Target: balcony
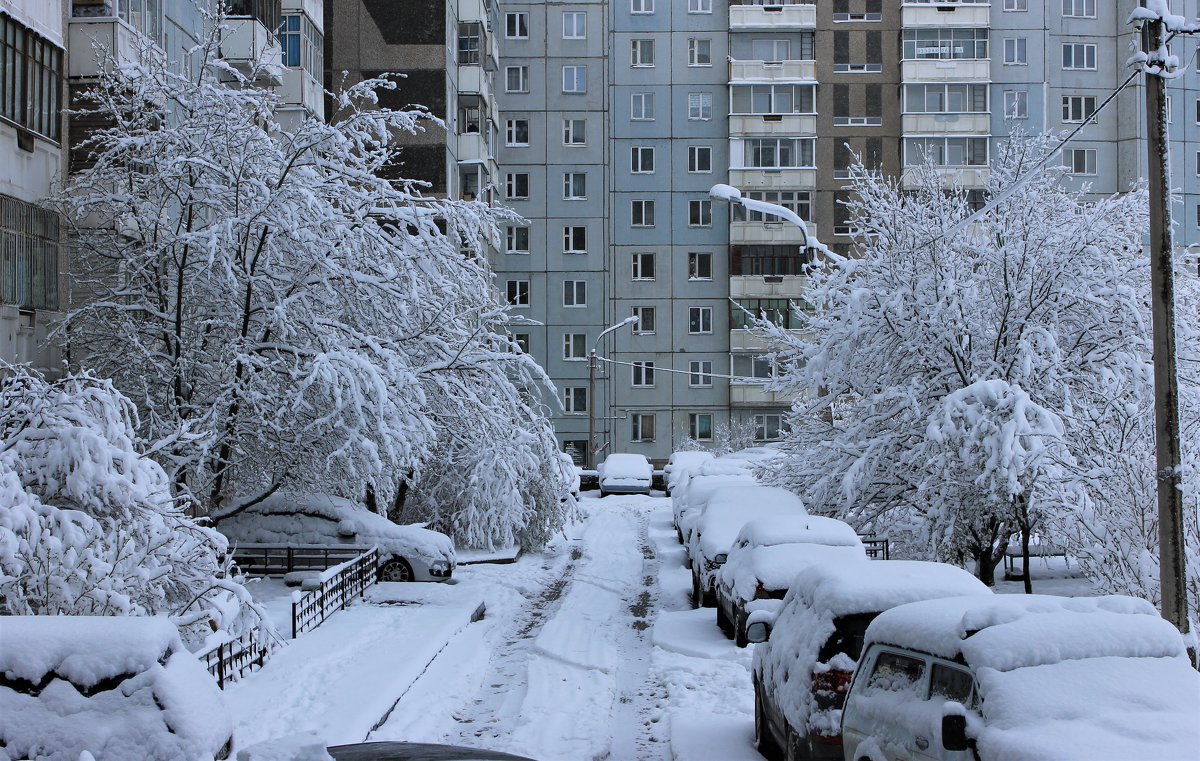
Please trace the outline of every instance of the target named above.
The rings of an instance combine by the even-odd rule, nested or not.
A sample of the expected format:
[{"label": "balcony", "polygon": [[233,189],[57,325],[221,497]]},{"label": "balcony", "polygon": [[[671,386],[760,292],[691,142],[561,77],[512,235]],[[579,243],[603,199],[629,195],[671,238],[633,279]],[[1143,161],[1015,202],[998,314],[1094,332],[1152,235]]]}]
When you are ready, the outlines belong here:
[{"label": "balcony", "polygon": [[816,136],[816,114],[769,114],[767,115],[730,115],[729,120],[730,137],[755,136]]},{"label": "balcony", "polygon": [[[752,331],[743,329],[735,329],[730,331],[730,353],[764,353],[770,350],[767,340],[760,336],[755,335]],[[799,336],[803,332],[798,330],[787,330],[789,334]]]},{"label": "balcony", "polygon": [[[947,4],[937,6],[920,6],[906,5],[902,7],[901,23],[903,28],[928,27],[990,27],[990,6],[977,4]],[[940,10],[940,8],[950,8],[950,10]]]},{"label": "balcony", "polygon": [[815,61],[807,60],[793,60],[773,62],[748,60],[732,60],[730,64],[729,76],[731,84],[752,83],[769,83],[774,82],[785,83],[801,81],[816,81]]},{"label": "balcony", "polygon": [[922,114],[903,114],[902,119],[902,131],[907,134],[945,134],[976,135],[987,134],[991,131],[989,114],[982,113]]},{"label": "balcony", "polygon": [[[100,72],[100,61],[98,57],[107,53],[117,65],[143,63],[150,66],[161,65],[165,60],[165,53],[148,38],[122,19],[115,17],[70,18],[68,30],[68,46],[71,53],[68,57],[68,76],[72,78],[96,78]],[[154,57],[149,60],[143,57]]]},{"label": "balcony", "polygon": [[457,158],[459,162],[486,163],[491,157],[484,135],[480,133],[464,133],[457,136],[458,145]]},{"label": "balcony", "polygon": [[301,68],[287,68],[283,70],[282,85],[280,92],[280,108],[291,108],[300,107],[320,120],[324,121],[324,94],[323,87],[305,70]]},{"label": "balcony", "polygon": [[280,63],[282,52],[278,38],[256,17],[231,17],[225,23],[221,38],[220,53],[223,60],[246,77],[252,83],[269,86],[280,86],[283,82],[283,68]]},{"label": "balcony", "polygon": [[783,393],[766,390],[765,385],[746,382],[731,382],[729,386],[729,401],[731,406],[748,407],[762,407],[766,406],[791,407],[792,397]]},{"label": "balcony", "polygon": [[990,82],[991,62],[987,59],[961,59],[957,60],[929,59],[902,60],[902,80],[914,82]]},{"label": "balcony", "polygon": [[459,65],[457,69],[458,79],[458,92],[463,95],[475,94],[480,96],[493,105],[493,83],[492,74],[479,65]]},{"label": "balcony", "polygon": [[[958,187],[965,189],[986,189],[990,178],[990,170],[985,167],[951,166],[937,167],[938,172],[947,188]],[[910,169],[904,171],[902,178],[902,187],[907,190],[916,188],[918,184],[915,178],[915,173]]]},{"label": "balcony", "polygon": [[[806,241],[797,225],[782,221],[770,222],[733,221],[730,225],[730,244],[796,245],[806,245]],[[814,223],[808,222],[807,226],[810,235],[817,235],[817,229]]]},{"label": "balcony", "polygon": [[743,275],[729,277],[729,298],[736,300],[743,299],[801,299],[807,291],[808,279],[800,275],[786,276]]},{"label": "balcony", "polygon": [[729,184],[742,190],[773,189],[793,190],[798,189],[812,189],[816,187],[817,172],[815,168],[793,169],[738,169],[730,168],[729,173]]},{"label": "balcony", "polygon": [[816,4],[781,4],[779,5],[731,5],[729,9],[729,31],[758,30],[767,30],[784,31],[794,29],[816,29]]}]

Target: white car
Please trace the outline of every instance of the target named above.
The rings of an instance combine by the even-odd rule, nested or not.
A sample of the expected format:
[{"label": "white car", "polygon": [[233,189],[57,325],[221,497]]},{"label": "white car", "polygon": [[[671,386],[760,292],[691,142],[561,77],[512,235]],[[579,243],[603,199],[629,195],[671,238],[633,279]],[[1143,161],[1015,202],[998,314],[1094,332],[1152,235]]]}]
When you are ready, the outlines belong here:
[{"label": "white car", "polygon": [[758,483],[743,461],[732,461],[715,458],[683,473],[677,480],[677,485],[672,495],[673,524],[677,530],[680,542],[686,544],[686,537],[683,531],[684,518],[690,511],[702,511],[707,500],[716,489],[724,485],[744,484],[749,485]]},{"label": "white car", "polygon": [[1068,598],[1039,595],[999,595],[913,602],[881,613],[867,629],[863,654],[843,709],[841,726],[845,760],[964,761],[1138,759],[1162,761],[1196,759],[1200,753],[1200,674],[1190,666],[1181,634],[1147,601],[1123,596]]},{"label": "white car", "polygon": [[443,533],[412,525],[400,525],[349,500],[324,494],[303,494],[277,493],[243,511],[219,520],[214,527],[240,548],[255,544],[282,544],[313,547],[346,545],[379,548],[379,580],[400,582],[413,581],[442,582],[451,579],[456,563],[453,541]]},{"label": "white car", "polygon": [[670,497],[683,473],[695,468],[705,462],[714,459],[713,453],[705,451],[676,451],[671,454],[663,470],[666,496]]},{"label": "white car", "polygon": [[617,453],[609,455],[597,468],[598,473],[600,496],[604,497],[610,494],[640,494],[649,495],[653,476],[653,469],[646,457],[640,454]]},{"label": "white car", "polygon": [[947,564],[919,561],[883,560],[808,566],[793,579],[777,616],[764,612],[750,614],[746,637],[758,644],[753,655],[752,679],[755,693],[755,737],[759,752],[768,758],[842,759],[841,709],[862,649],[863,637],[870,622],[884,610],[919,600],[974,595],[990,599],[992,591],[967,571]]},{"label": "white car", "polygon": [[867,560],[868,556],[861,540],[849,524],[829,517],[804,515],[776,517],[752,520],[743,526],[716,576],[717,625],[741,647],[746,646],[746,622],[748,615],[758,610],[777,611],[794,577],[803,569],[814,564]]}]

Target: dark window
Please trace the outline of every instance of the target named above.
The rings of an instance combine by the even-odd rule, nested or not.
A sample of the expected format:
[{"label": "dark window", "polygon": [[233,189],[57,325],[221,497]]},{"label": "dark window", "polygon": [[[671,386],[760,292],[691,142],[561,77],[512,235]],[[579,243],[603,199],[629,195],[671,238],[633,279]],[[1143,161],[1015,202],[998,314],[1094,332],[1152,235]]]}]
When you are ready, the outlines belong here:
[{"label": "dark window", "polygon": [[6,15],[0,15],[0,116],[26,129],[54,140],[59,138],[61,130],[62,70],[63,55],[61,50],[42,37]]},{"label": "dark window", "polygon": [[879,84],[867,84],[865,87],[865,116],[870,117],[882,117],[882,86]]},{"label": "dark window", "polygon": [[866,613],[839,617],[834,619],[835,631],[822,647],[817,657],[818,662],[828,662],[835,654],[844,653],[857,662],[861,655],[864,637],[867,627],[877,614],[873,613]]},{"label": "dark window", "polygon": [[973,689],[973,678],[969,672],[938,663],[934,663],[931,668],[930,699],[935,699],[939,701],[955,701],[967,706],[971,705]]},{"label": "dark window", "polygon": [[56,311],[59,307],[58,289],[60,238],[60,219],[57,214],[8,196],[0,195],[0,303],[13,304],[22,307]]},{"label": "dark window", "polygon": [[882,52],[882,36],[880,31],[868,31],[866,34],[866,63],[877,64],[882,64],[883,59]]},{"label": "dark window", "polygon": [[834,117],[850,117],[850,86],[846,84],[834,84],[833,88],[834,106]]}]

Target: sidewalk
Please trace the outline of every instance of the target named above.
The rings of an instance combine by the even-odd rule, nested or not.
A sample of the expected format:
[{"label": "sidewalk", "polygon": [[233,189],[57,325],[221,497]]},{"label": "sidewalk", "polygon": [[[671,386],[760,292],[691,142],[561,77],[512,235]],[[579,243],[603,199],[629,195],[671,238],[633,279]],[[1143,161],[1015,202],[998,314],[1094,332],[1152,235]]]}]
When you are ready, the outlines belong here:
[{"label": "sidewalk", "polygon": [[450,641],[483,614],[483,592],[474,585],[380,583],[369,588],[365,600],[333,615],[325,623],[276,652],[261,670],[226,688],[225,699],[235,721],[234,739],[239,749],[264,740],[313,730],[331,745],[362,742]]}]

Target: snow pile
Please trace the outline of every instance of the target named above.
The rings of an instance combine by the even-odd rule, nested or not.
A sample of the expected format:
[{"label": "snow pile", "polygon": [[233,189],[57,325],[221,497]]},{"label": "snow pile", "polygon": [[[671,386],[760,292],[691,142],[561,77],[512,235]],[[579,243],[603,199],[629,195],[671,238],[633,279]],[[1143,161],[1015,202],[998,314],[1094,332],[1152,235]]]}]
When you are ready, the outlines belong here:
[{"label": "snow pile", "polygon": [[333,757],[328,754],[326,742],[317,734],[312,732],[304,732],[258,743],[238,751],[236,761],[334,761]]},{"label": "snow pile", "polygon": [[163,617],[0,616],[0,759],[40,758],[50,761],[77,761],[85,751],[98,761],[160,761],[164,759],[212,759],[231,750],[232,721],[212,676],[183,646],[174,623]]}]

